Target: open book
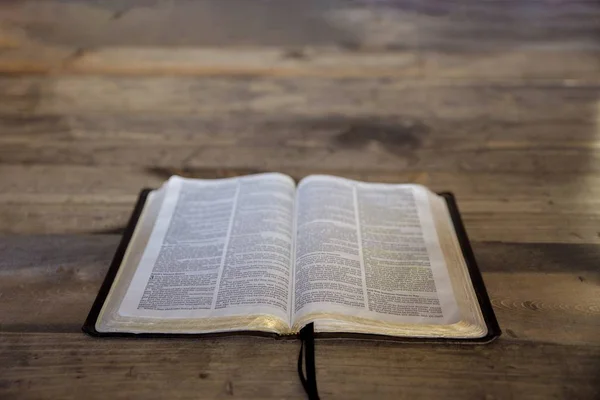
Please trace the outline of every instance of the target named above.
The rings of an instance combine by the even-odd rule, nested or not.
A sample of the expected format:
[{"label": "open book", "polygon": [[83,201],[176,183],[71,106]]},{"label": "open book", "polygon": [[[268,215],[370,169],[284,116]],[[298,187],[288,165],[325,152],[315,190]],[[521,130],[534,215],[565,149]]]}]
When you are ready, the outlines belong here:
[{"label": "open book", "polygon": [[497,326],[478,272],[465,257],[446,199],[419,185],[366,183],[332,176],[314,175],[301,180],[297,186],[292,178],[277,172],[225,179],[201,180],[172,177],[160,188],[149,193],[131,236],[115,262],[84,328],[88,333],[100,335],[123,334],[195,334],[248,331],[287,335],[297,334],[306,324],[313,323],[316,334],[370,334],[403,337],[472,339],[489,338]]}]

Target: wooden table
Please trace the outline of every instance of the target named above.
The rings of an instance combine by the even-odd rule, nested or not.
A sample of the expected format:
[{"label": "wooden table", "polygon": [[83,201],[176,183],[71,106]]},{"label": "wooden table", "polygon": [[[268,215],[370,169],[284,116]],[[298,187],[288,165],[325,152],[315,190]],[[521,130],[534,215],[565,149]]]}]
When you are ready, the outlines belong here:
[{"label": "wooden table", "polygon": [[413,182],[455,192],[504,335],[495,343],[484,346],[397,344],[339,340],[317,342],[318,385],[323,399],[391,398],[494,399],[600,398],[600,3],[592,1],[363,0],[197,1],[13,1],[0,3],[0,278],[0,399],[99,399],[304,398],[295,366],[299,342],[252,338],[230,338],[210,340],[96,340],[79,331],[99,287],[140,187],[156,186],[172,174],[211,178],[265,171],[280,171],[298,178],[316,171],[372,181]]}]

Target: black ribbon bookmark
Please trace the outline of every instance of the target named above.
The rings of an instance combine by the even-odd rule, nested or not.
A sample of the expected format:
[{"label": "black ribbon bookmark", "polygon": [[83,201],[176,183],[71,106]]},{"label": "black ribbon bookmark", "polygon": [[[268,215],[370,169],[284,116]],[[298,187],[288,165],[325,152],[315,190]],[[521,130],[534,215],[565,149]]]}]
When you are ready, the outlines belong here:
[{"label": "black ribbon bookmark", "polygon": [[[308,396],[308,400],[319,400],[316,379],[314,336],[314,324],[310,323],[303,328],[300,332],[301,346],[298,362],[298,373],[303,386]],[[304,368],[306,375],[303,370],[303,360],[304,362]]]}]

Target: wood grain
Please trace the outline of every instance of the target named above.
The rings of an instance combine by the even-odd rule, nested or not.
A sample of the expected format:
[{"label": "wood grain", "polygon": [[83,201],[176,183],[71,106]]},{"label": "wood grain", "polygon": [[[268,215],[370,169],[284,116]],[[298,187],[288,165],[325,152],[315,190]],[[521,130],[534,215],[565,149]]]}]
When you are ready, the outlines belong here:
[{"label": "wood grain", "polygon": [[[4,399],[97,398],[106,396],[108,389],[114,399],[142,398],[147,399],[162,399],[166,395],[175,393],[182,399],[213,398],[302,398],[303,394],[295,368],[299,345],[297,341],[251,338],[224,338],[216,340],[95,340],[76,333],[55,334],[33,333],[1,333],[0,346],[11,351],[0,351],[0,390]],[[516,397],[539,399],[576,397],[593,399],[598,395],[597,370],[600,352],[597,346],[560,345],[543,343],[533,344],[506,337],[488,346],[452,346],[382,343],[354,341],[320,341],[316,343],[318,384],[322,398],[339,399],[360,399],[365,397],[427,399],[441,393],[448,399],[481,398],[507,398],[507,393],[518,393]]]},{"label": "wood grain", "polygon": [[[77,333],[90,307],[119,239],[119,235],[67,236],[12,236],[0,239],[2,278],[0,282],[2,323],[0,327],[1,368],[0,391],[3,397],[45,398],[49,395],[73,399],[88,389],[95,393],[108,381],[118,386],[117,399],[135,395],[150,398],[159,397],[175,385],[180,396],[223,396],[233,389],[234,395],[245,398],[296,396],[301,390],[295,376],[294,362],[299,343],[267,339],[231,338],[212,340],[154,340],[135,342],[128,340],[94,340]],[[474,249],[497,314],[506,335],[495,344],[486,346],[403,345],[342,340],[318,341],[318,377],[322,395],[334,398],[360,398],[375,393],[385,397],[397,392],[423,399],[440,391],[447,391],[449,398],[496,396],[507,392],[503,385],[522,387],[532,398],[563,397],[567,392],[594,397],[598,389],[595,381],[600,354],[600,343],[597,332],[600,327],[600,276],[597,269],[600,247],[593,245],[519,244],[474,242]],[[565,257],[572,268],[564,271]]]},{"label": "wood grain", "polygon": [[[168,49],[158,48],[144,49],[123,47],[90,50],[72,49],[55,49],[49,53],[39,53],[37,49],[13,50],[0,54],[0,74],[38,74],[144,76],[167,75],[203,77],[228,76],[257,77],[315,77],[339,79],[356,78],[389,78],[474,79],[562,79],[577,82],[598,82],[600,64],[597,54],[586,51],[570,50],[558,52],[530,51],[517,49],[506,52],[494,53],[481,52],[464,56],[431,51],[372,51],[352,52],[329,47],[290,49],[286,48],[248,49]],[[539,60],[532,66],[528,60],[533,55]]]},{"label": "wood grain", "polygon": [[[596,262],[600,255],[600,246],[576,244],[530,244],[474,242],[474,249],[501,325],[505,329],[509,329],[522,340],[561,344],[600,344],[600,339],[596,333],[600,325],[600,277]],[[4,317],[0,329],[7,332],[76,332],[85,318],[103,278],[119,240],[119,235],[63,235],[33,236],[27,235],[0,238],[0,249],[6,257],[0,261],[3,278],[0,282],[0,292],[4,294],[0,309]],[[570,325],[577,325],[577,331],[571,332],[566,328]],[[561,267],[568,261],[570,268],[567,272]],[[35,293],[35,302],[28,301]]]},{"label": "wood grain", "polygon": [[511,78],[598,79],[599,64],[597,43],[599,6],[589,1],[551,3],[535,1],[515,2],[487,2],[482,5],[474,1],[343,1],[256,1],[251,7],[242,0],[236,0],[223,4],[214,1],[176,2],[168,6],[159,2],[151,4],[77,1],[65,2],[51,0],[1,5],[0,22],[5,22],[3,36],[4,50],[0,55],[0,71],[5,73],[118,74],[135,75],[139,74],[291,76],[354,77],[393,76],[439,78]]},{"label": "wood grain", "polygon": [[142,1],[18,0],[0,2],[0,235],[0,384],[1,399],[303,398],[295,368],[298,342],[241,337],[212,340],[92,340],[79,332],[141,187],[156,187],[173,173],[207,179],[276,170],[301,178],[312,173],[326,173],[370,181],[421,183],[437,191],[454,191],[504,335],[490,346],[451,346],[323,340],[317,343],[318,384],[322,398],[593,399],[600,397],[600,303],[600,249],[600,2],[581,0],[420,0],[255,0]]},{"label": "wood grain", "polygon": [[224,79],[156,78],[57,77],[57,78],[0,79],[0,113],[6,132],[0,140],[0,162],[19,163],[106,165],[131,165],[161,167],[281,169],[310,165],[321,169],[398,171],[475,171],[533,173],[600,172],[600,155],[597,140],[597,86],[495,84],[458,84],[368,80],[349,80],[342,85],[328,79]]},{"label": "wood grain", "polygon": [[286,115],[317,116],[327,113],[335,122],[343,117],[356,119],[372,117],[385,118],[413,117],[455,121],[487,118],[494,122],[595,124],[597,117],[596,102],[599,90],[598,85],[574,82],[506,80],[496,81],[462,80],[347,79],[342,81],[314,78],[206,78],[184,77],[43,76],[23,76],[18,78],[0,78],[0,94],[2,101],[0,115],[13,118],[14,122],[26,112],[28,116],[39,118],[36,123],[51,122],[50,117],[61,115],[77,118],[74,122],[93,124],[94,113],[102,112],[115,118],[120,115],[124,122],[135,123],[152,122],[151,118],[168,117],[163,123],[167,124],[177,117],[204,119],[217,112],[216,118],[225,114],[246,114],[256,122],[270,114],[275,123]]},{"label": "wood grain", "polygon": [[[466,173],[413,171],[350,170],[310,168],[279,168],[278,171],[289,174],[298,180],[313,173],[325,173],[373,182],[411,182],[423,184],[435,191],[451,191],[457,196],[465,224],[472,239],[481,241],[600,243],[599,216],[600,176],[590,174],[583,176],[568,173],[556,174],[535,173],[527,174],[473,172]],[[58,233],[94,233],[121,232],[136,200],[138,191],[144,187],[157,187],[172,174],[198,178],[217,178],[269,171],[255,168],[142,168],[127,166],[105,166],[101,167],[66,165],[0,165],[0,232],[7,234]]]}]

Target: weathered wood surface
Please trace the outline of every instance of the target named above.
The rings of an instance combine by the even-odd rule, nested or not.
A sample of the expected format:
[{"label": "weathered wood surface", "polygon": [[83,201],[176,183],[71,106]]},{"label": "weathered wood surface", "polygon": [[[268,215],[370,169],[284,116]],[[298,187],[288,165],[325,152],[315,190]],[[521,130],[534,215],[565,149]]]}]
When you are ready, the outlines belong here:
[{"label": "weathered wood surface", "polygon": [[[0,121],[4,125],[0,143],[0,175],[10,186],[0,196],[3,206],[0,227],[6,233],[64,233],[119,229],[127,218],[139,187],[157,185],[174,172],[201,177],[275,170],[301,177],[311,173],[333,173],[372,181],[419,182],[438,190],[452,190],[458,196],[470,234],[479,240],[489,240],[600,243],[598,181],[600,145],[597,139],[597,86],[507,82],[495,83],[436,81],[327,80],[310,78],[280,79],[223,79],[167,77],[144,78],[57,76],[0,79]],[[65,176],[69,188],[59,189]]]},{"label": "weathered wood surface", "polygon": [[600,364],[600,5],[597,1],[513,0],[304,0],[93,1],[88,0],[0,1],[0,235],[0,319],[0,399],[82,398],[303,398],[295,367],[298,342],[248,338],[208,340],[94,340],[79,333],[140,188],[157,186],[171,174],[210,178],[277,170],[299,179],[311,173],[327,173],[371,181],[414,182],[455,193],[505,336],[490,346],[405,345],[350,341],[322,341],[317,344],[318,381],[322,398],[498,398],[599,398]]},{"label": "weathered wood surface", "polygon": [[[135,342],[128,340],[94,340],[77,333],[88,311],[119,240],[119,235],[55,235],[7,237],[0,239],[1,302],[0,383],[5,398],[19,397],[40,398],[54,397],[71,398],[108,391],[116,398],[162,398],[170,390],[185,398],[235,395],[241,398],[295,397],[300,391],[293,365],[299,343],[255,338],[236,338],[209,340],[158,340]],[[497,342],[486,346],[405,345],[354,341],[319,341],[317,356],[320,386],[323,397],[362,398],[368,395],[394,396],[400,394],[412,398],[427,398],[445,391],[445,398],[501,398],[513,390],[528,398],[564,397],[568,394],[593,398],[599,392],[596,381],[600,356],[600,275],[597,268],[600,246],[580,244],[522,244],[474,242],[474,249],[482,268],[492,302],[506,335]],[[352,382],[361,381],[359,392]]]},{"label": "weathered wood surface", "polygon": [[594,1],[492,1],[483,3],[471,0],[447,1],[431,0],[419,2],[408,0],[253,1],[251,6],[246,0],[153,2],[48,1],[8,2],[0,6],[2,14],[0,29],[0,73],[57,73],[235,75],[358,77],[382,76],[472,78],[527,78],[598,79],[600,62],[597,57],[598,7]]},{"label": "weathered wood surface", "polygon": [[[108,395],[115,399],[161,399],[172,396],[183,399],[216,398],[262,399],[267,398],[304,398],[295,367],[300,342],[253,338],[226,338],[215,340],[95,340],[78,333],[49,334],[37,333],[3,333],[0,345],[7,350],[0,353],[4,399],[102,398]],[[319,390],[322,398],[358,399],[375,397],[388,398],[427,399],[442,395],[445,399],[512,398],[538,399],[597,398],[597,365],[600,354],[597,347],[586,345],[563,346],[550,343],[532,343],[515,339],[507,339],[490,346],[451,346],[339,341],[319,341],[317,362]]]},{"label": "weathered wood surface", "polygon": [[59,233],[109,233],[121,232],[128,219],[141,187],[157,187],[172,174],[201,178],[223,177],[275,170],[287,173],[297,179],[312,173],[328,173],[369,181],[400,182],[413,182],[425,185],[436,191],[452,190],[457,197],[468,231],[474,240],[484,241],[590,243],[600,243],[600,177],[596,175],[540,172],[524,174],[513,173],[410,171],[402,169],[395,171],[384,171],[374,168],[354,170],[318,168],[219,168],[215,165],[203,168],[173,168],[125,166],[69,165],[0,165],[0,230],[6,234]]}]

